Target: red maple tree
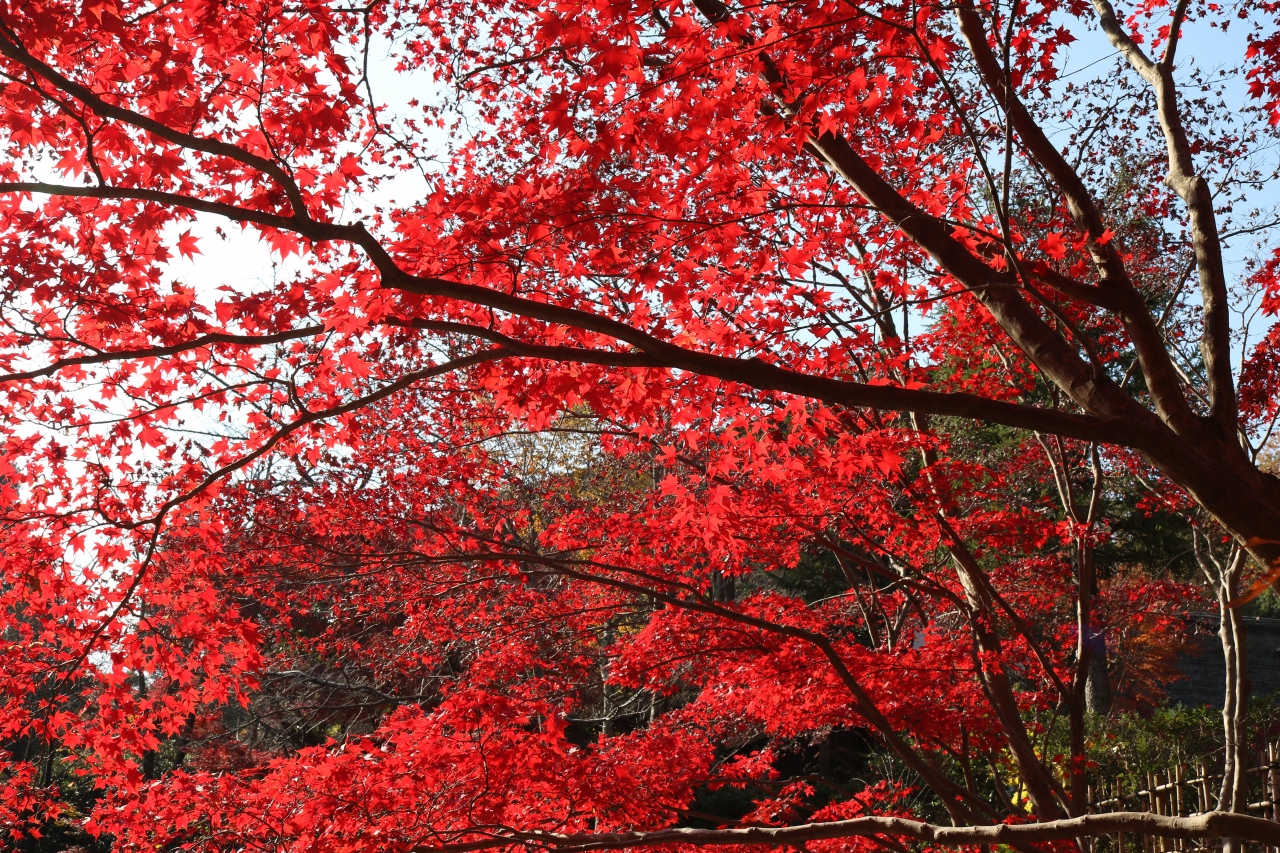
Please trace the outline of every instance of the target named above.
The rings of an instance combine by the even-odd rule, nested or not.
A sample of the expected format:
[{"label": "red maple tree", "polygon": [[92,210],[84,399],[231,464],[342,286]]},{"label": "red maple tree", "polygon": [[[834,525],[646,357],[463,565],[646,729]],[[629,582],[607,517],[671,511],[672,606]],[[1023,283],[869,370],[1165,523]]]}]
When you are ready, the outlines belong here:
[{"label": "red maple tree", "polygon": [[[1280,842],[1275,824],[1246,815],[1248,681],[1239,604],[1280,574],[1280,480],[1257,463],[1280,413],[1280,332],[1243,323],[1280,310],[1280,264],[1266,240],[1280,89],[1280,42],[1273,3],[1144,2],[1118,13],[1107,0],[762,3],[475,0],[0,0],[0,371],[4,546],[0,551],[0,826],[16,846],[66,824],[115,849],[476,851],[748,844],[836,851],[1006,844],[1024,851],[1057,849],[1113,832]],[[1086,714],[1108,707],[1107,632],[1167,632],[1197,593],[1183,577],[1099,582],[1122,514],[1180,518],[1222,617],[1228,672],[1220,811],[1191,818],[1087,814]],[[216,243],[234,226],[263,240],[274,262],[267,282],[218,278]],[[1225,30],[1245,54],[1230,75],[1197,65],[1196,43]],[[1046,755],[1040,717],[1063,718],[1071,754]],[[1070,68],[1076,38],[1093,40],[1098,61]],[[868,777],[871,755],[893,769]]]}]

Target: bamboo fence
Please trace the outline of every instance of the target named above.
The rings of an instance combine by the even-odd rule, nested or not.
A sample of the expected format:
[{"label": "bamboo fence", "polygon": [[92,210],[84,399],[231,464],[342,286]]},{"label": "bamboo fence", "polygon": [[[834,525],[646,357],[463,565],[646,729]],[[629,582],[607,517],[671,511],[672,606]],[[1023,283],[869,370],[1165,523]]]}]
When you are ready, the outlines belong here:
[{"label": "bamboo fence", "polygon": [[[1222,776],[1201,763],[1176,765],[1163,772],[1148,773],[1141,781],[1120,779],[1091,785],[1088,791],[1089,813],[1142,811],[1169,816],[1188,816],[1217,809]],[[1280,744],[1269,744],[1247,772],[1251,778],[1247,813],[1280,822]],[[1089,853],[1171,853],[1185,851],[1219,850],[1218,846],[1200,841],[1155,837],[1137,834],[1118,834],[1107,838],[1088,840]],[[1280,848],[1250,843],[1244,846],[1251,853],[1280,853]]]}]

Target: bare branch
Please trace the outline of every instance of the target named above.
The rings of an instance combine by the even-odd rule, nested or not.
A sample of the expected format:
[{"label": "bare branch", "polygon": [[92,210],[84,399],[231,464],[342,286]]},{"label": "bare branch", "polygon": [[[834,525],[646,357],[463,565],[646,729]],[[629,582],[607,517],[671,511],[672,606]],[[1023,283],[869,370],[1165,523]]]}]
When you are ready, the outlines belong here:
[{"label": "bare branch", "polygon": [[[1228,298],[1221,239],[1218,231],[1212,196],[1208,183],[1195,169],[1190,144],[1181,116],[1171,62],[1154,63],[1124,30],[1108,0],[1093,0],[1101,27],[1112,43],[1151,87],[1156,97],[1159,123],[1166,142],[1169,171],[1165,182],[1187,205],[1190,229],[1203,302],[1203,330],[1201,346],[1208,382],[1209,399],[1213,420],[1233,441],[1238,417],[1238,407],[1230,359],[1231,334]],[[1177,34],[1175,29],[1171,32],[1170,59]]]},{"label": "bare branch", "polygon": [[1272,845],[1280,843],[1280,824],[1260,818],[1217,811],[1189,817],[1173,817],[1142,812],[1096,814],[1040,823],[969,826],[942,826],[895,817],[867,816],[847,820],[782,827],[747,827],[727,829],[672,828],[646,832],[568,834],[529,832],[495,828],[478,840],[419,845],[412,853],[462,853],[519,845],[563,853],[673,845],[713,846],[730,845],[794,845],[821,839],[890,836],[949,846],[1032,843],[1094,837],[1123,832],[1170,838],[1211,839],[1228,836]]}]

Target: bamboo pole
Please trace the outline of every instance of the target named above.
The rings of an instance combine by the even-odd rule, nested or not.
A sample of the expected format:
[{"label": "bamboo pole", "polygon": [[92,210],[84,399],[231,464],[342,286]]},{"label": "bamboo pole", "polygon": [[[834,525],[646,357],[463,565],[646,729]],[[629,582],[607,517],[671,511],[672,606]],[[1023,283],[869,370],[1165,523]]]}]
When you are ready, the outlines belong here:
[{"label": "bamboo pole", "polygon": [[1275,743],[1267,743],[1267,799],[1271,799],[1271,820],[1280,821],[1280,765],[1276,764],[1277,752],[1280,752]]},{"label": "bamboo pole", "polygon": [[[1117,778],[1115,792],[1118,809],[1124,811],[1123,794],[1123,779]],[[1124,849],[1124,833],[1119,831],[1116,835],[1116,853],[1123,853]]]},{"label": "bamboo pole", "polygon": [[1211,810],[1210,805],[1208,785],[1208,772],[1207,767],[1202,761],[1199,765],[1199,771],[1200,783],[1198,787],[1199,805],[1199,812],[1204,813]]},{"label": "bamboo pole", "polygon": [[[1173,800],[1175,816],[1183,816],[1184,812],[1183,786],[1186,778],[1185,765],[1179,764],[1174,766],[1172,773],[1174,788],[1174,795]],[[1179,851],[1185,851],[1187,846],[1182,838],[1175,841],[1175,849]]]},{"label": "bamboo pole", "polygon": [[[1155,815],[1159,812],[1156,796],[1156,774],[1147,774],[1147,811]],[[1150,834],[1142,833],[1143,847],[1146,847],[1148,853],[1165,853],[1160,848],[1160,841],[1154,840]]]}]

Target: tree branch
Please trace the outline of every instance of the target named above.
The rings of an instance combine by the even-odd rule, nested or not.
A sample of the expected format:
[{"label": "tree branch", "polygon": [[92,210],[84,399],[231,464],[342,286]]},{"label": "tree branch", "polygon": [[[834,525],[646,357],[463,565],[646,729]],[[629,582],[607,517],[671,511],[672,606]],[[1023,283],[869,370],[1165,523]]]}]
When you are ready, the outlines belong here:
[{"label": "tree branch", "polygon": [[588,851],[676,845],[710,846],[733,845],[798,845],[808,841],[841,838],[889,836],[949,846],[1033,843],[1095,837],[1122,832],[1170,838],[1203,839],[1230,837],[1272,845],[1280,844],[1280,824],[1262,818],[1216,811],[1188,817],[1173,817],[1141,812],[1096,814],[1040,823],[969,826],[942,826],[896,817],[868,816],[845,820],[784,827],[747,827],[727,829],[672,828],[653,831],[571,834],[496,829],[485,839],[416,846],[411,853],[464,853],[517,845],[537,847],[556,853],[584,853]]},{"label": "tree branch", "polygon": [[[1208,380],[1208,394],[1212,418],[1232,441],[1236,432],[1238,408],[1230,357],[1230,311],[1220,237],[1210,189],[1206,180],[1195,171],[1190,144],[1180,113],[1171,62],[1154,63],[1124,30],[1108,0],[1092,0],[1101,27],[1113,45],[1152,88],[1156,97],[1158,118],[1166,142],[1169,171],[1165,182],[1187,205],[1190,228],[1201,290],[1203,326],[1201,348]],[[1171,61],[1174,44],[1171,40],[1168,56]],[[1176,39],[1177,31],[1171,29],[1171,39]]]},{"label": "tree branch", "polygon": [[[1076,171],[1048,138],[1022,102],[991,48],[980,16],[971,3],[965,2],[957,8],[960,27],[987,88],[1004,106],[1006,117],[1031,155],[1048,173],[1064,196],[1073,219],[1086,232],[1088,248],[1111,309],[1119,313],[1133,342],[1152,397],[1162,417],[1176,429],[1184,433],[1196,418],[1182,391],[1176,372],[1164,346],[1164,341],[1141,295],[1131,281],[1120,255],[1111,243],[1100,244],[1096,241],[1105,233],[1106,225],[1097,203]],[[1050,285],[1078,299],[1085,294],[1060,287],[1064,282],[1049,280]]]},{"label": "tree branch", "polygon": [[281,188],[286,195],[295,216],[308,217],[307,209],[299,187],[285,169],[277,163],[245,151],[238,146],[218,140],[213,140],[178,131],[162,123],[134,111],[109,103],[86,87],[71,80],[27,51],[14,32],[3,26],[0,30],[0,54],[20,65],[83,103],[98,116],[114,119],[138,128],[173,144],[192,150],[230,159],[270,176]]},{"label": "tree branch", "polygon": [[[361,247],[381,274],[383,286],[411,293],[453,299],[529,318],[604,334],[631,345],[649,357],[648,363],[637,359],[629,365],[683,369],[765,390],[810,397],[835,405],[918,412],[980,420],[1110,444],[1139,447],[1159,442],[1162,436],[1141,410],[1111,417],[1076,414],[998,401],[974,394],[936,392],[890,386],[872,385],[810,375],[774,365],[758,358],[733,358],[687,349],[655,337],[621,321],[585,311],[511,295],[477,285],[430,277],[419,277],[405,272],[363,224],[344,225],[294,217],[290,218],[164,191],[110,187],[82,187],[34,182],[0,183],[0,191],[83,197],[147,200],[220,215],[227,218],[290,231],[314,241],[341,240]],[[605,351],[571,347],[542,347],[520,344],[530,356],[569,361],[622,364],[627,354],[608,355],[608,361],[599,361]],[[1027,311],[1037,324],[1044,325],[1027,306]],[[448,329],[463,333],[463,323]],[[467,333],[477,333],[482,327],[472,327]],[[496,335],[486,330],[482,338]]]},{"label": "tree branch", "polygon": [[0,384],[50,376],[67,367],[104,363],[139,358],[156,358],[176,354],[217,344],[227,344],[241,346],[259,346],[318,335],[324,331],[324,326],[318,325],[263,336],[241,335],[226,333],[210,333],[180,344],[103,352],[90,355],[59,359],[43,367],[28,371],[0,375]]}]

